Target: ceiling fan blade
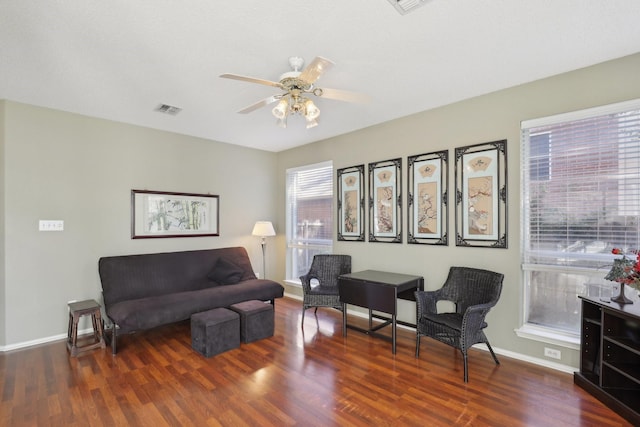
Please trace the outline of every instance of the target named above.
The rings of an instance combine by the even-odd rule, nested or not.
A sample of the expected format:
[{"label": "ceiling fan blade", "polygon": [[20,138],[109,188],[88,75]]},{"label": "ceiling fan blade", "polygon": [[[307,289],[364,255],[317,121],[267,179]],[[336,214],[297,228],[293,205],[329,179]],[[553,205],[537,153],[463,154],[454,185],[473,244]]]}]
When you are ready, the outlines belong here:
[{"label": "ceiling fan blade", "polygon": [[369,103],[371,100],[370,96],[365,94],[347,91],[335,89],[325,88],[321,88],[323,94],[319,97],[330,99],[348,102],[359,103],[363,104],[365,103]]},{"label": "ceiling fan blade", "polygon": [[242,114],[246,114],[265,106],[270,104],[280,99],[280,96],[275,95],[261,100],[238,111],[238,113]]},{"label": "ceiling fan blade", "polygon": [[278,82],[270,81],[268,80],[249,77],[235,74],[225,73],[218,77],[237,80],[265,85],[280,88],[283,86]]},{"label": "ceiling fan blade", "polygon": [[298,78],[310,84],[312,84],[318,79],[327,71],[333,67],[334,63],[326,58],[320,57],[315,57],[313,61],[302,71]]}]

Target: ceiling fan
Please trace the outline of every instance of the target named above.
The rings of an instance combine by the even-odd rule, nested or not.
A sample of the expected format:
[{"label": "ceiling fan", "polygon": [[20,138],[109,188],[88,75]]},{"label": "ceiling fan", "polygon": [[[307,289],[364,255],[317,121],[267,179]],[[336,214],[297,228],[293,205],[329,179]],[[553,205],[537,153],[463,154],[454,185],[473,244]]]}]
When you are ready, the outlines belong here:
[{"label": "ceiling fan", "polygon": [[246,107],[238,111],[238,113],[245,114],[278,101],[277,105],[273,108],[272,113],[277,119],[280,127],[286,128],[288,115],[297,114],[304,116],[307,122],[307,129],[318,125],[317,119],[321,112],[309,97],[311,95],[324,98],[350,102],[358,102],[363,103],[369,100],[368,96],[361,94],[342,90],[316,87],[315,83],[324,73],[333,67],[334,63],[328,59],[318,56],[303,70],[304,59],[293,55],[289,60],[292,71],[286,72],[280,76],[280,80],[276,82],[268,80],[227,73],[219,75],[224,78],[250,82],[280,88],[283,92],[279,94],[270,96]]}]

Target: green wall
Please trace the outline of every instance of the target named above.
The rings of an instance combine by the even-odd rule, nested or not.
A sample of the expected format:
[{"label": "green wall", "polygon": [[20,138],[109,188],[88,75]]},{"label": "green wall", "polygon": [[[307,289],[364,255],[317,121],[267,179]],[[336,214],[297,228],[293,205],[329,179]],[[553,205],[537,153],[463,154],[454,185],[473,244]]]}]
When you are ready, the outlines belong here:
[{"label": "green wall", "polygon": [[[258,239],[250,235],[255,220],[275,220],[277,211],[275,199],[276,155],[272,153],[12,102],[4,101],[3,155],[4,209],[0,210],[4,226],[3,242],[5,269],[2,279],[4,294],[0,310],[6,320],[0,329],[0,349],[8,349],[67,335],[67,301],[93,298],[100,300],[101,288],[96,264],[101,256],[209,248],[239,245],[246,246],[256,271],[261,271],[261,253]],[[130,189],[139,189],[216,194],[220,196],[220,236],[164,239],[130,239]],[[64,219],[64,232],[39,232],[38,221],[42,219]]]},{"label": "green wall", "polygon": [[[407,194],[407,156],[449,149],[449,164],[450,190],[454,187],[454,148],[491,141],[507,139],[508,163],[508,249],[457,247],[452,237],[448,247],[406,244],[406,234],[402,244],[347,242],[334,242],[334,252],[352,255],[354,270],[375,269],[423,275],[428,289],[440,288],[451,266],[458,265],[482,268],[503,272],[506,276],[500,303],[488,316],[489,328],[487,333],[494,347],[533,358],[543,358],[543,343],[517,337],[514,330],[521,326],[522,279],[520,265],[520,215],[521,209],[520,166],[520,122],[524,120],[628,100],[640,97],[640,53],[616,60],[474,98],[280,153],[278,157],[278,182],[282,185],[279,194],[284,193],[284,176],[287,168],[333,159],[335,169],[361,164],[403,157],[403,194]],[[576,350],[563,349],[561,364],[578,367],[579,356]],[[415,316],[414,304],[404,303],[399,308],[402,317],[409,320]],[[450,194],[449,229],[450,237],[455,233],[454,200]],[[285,215],[282,209],[279,216],[279,226],[284,226]],[[279,267],[284,274],[284,256]],[[406,231],[406,209],[402,217]],[[285,206],[282,199],[277,207]]]}]

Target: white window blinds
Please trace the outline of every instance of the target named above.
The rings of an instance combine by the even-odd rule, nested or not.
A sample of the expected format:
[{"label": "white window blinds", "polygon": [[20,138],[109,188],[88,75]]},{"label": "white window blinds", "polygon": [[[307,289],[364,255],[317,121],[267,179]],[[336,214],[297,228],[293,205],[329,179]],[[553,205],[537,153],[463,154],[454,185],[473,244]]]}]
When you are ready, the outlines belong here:
[{"label": "white window blinds", "polygon": [[523,252],[525,265],[572,266],[580,268],[599,268],[609,259],[612,247],[635,249],[640,248],[640,101],[633,101],[522,123],[523,159]]},{"label": "white window blinds", "polygon": [[296,279],[307,272],[314,255],[320,253],[328,253],[332,252],[333,232],[333,171],[332,162],[325,162],[287,170],[287,279]]},{"label": "white window blinds", "polygon": [[289,214],[291,219],[290,228],[290,235],[292,240],[303,240],[309,243],[316,240],[332,240],[332,230],[330,226],[332,222],[332,212],[333,184],[332,180],[333,170],[331,164],[318,164],[287,171],[288,204]]}]

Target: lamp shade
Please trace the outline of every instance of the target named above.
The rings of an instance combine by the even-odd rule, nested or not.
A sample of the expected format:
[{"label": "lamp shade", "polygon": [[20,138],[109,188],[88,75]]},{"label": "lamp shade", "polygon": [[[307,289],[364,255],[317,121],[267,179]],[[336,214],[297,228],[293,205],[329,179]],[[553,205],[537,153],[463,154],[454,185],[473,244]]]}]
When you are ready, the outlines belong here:
[{"label": "lamp shade", "polygon": [[254,226],[252,233],[252,235],[261,237],[274,236],[276,235],[273,225],[270,221],[257,221]]},{"label": "lamp shade", "polygon": [[286,117],[288,113],[288,108],[289,106],[287,101],[285,97],[279,101],[279,102],[275,108],[273,108],[272,113],[276,118],[281,119],[286,118]]}]

